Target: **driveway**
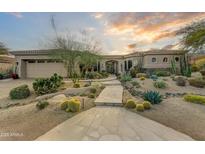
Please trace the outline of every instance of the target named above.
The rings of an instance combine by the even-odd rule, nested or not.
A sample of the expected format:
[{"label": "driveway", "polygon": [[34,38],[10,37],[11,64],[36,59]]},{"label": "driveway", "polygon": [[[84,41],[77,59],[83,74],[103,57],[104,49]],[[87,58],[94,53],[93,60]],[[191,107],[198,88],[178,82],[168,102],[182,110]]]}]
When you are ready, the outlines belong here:
[{"label": "driveway", "polygon": [[9,93],[11,89],[21,85],[23,84],[27,84],[29,87],[31,91],[32,89],[32,84],[33,80],[31,79],[25,79],[27,80],[19,79],[15,80],[11,79],[8,79],[4,80],[0,80],[0,99],[3,98],[8,97],[9,95]]},{"label": "driveway", "polygon": [[104,141],[113,140],[172,140],[193,140],[192,138],[186,135],[176,131],[159,123],[143,117],[138,114],[129,111],[124,108],[118,107],[98,106],[83,112],[67,120],[54,128],[42,136],[36,139],[39,140],[91,140],[89,141],[96,140],[106,140]]}]

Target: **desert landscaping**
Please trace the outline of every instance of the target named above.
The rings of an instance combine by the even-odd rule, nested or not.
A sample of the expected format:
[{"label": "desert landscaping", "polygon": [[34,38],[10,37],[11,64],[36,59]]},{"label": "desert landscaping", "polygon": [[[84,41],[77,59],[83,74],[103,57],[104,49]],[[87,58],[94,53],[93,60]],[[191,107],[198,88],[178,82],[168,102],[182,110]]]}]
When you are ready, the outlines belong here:
[{"label": "desert landscaping", "polygon": [[[181,40],[177,44],[167,45],[163,47],[137,50],[138,44],[130,44],[125,47],[121,47],[116,50],[131,50],[115,54],[103,53],[100,41],[92,35],[91,30],[90,32],[78,30],[74,31],[66,30],[62,32],[55,17],[51,16],[50,21],[50,27],[53,33],[47,40],[44,40],[46,48],[41,48],[22,50],[10,50],[5,43],[0,42],[0,140],[19,140],[23,141],[28,140],[47,140],[51,141],[62,140],[68,141],[72,140],[105,141],[111,140],[124,141],[130,140],[155,141],[182,141],[205,140],[205,58],[204,49],[205,21],[202,20],[179,27],[170,33]],[[148,36],[153,37],[149,42],[154,42],[154,36],[158,41],[163,35],[155,35],[154,31]],[[125,43],[120,39],[120,43],[114,43],[118,46]],[[134,26],[137,30],[138,26]]]},{"label": "desert landscaping", "polygon": [[[24,80],[20,79],[14,80],[13,79],[1,81],[1,89],[5,89],[0,100],[1,107],[0,111],[1,115],[0,120],[1,132],[8,132],[6,133],[2,133],[1,140],[34,140],[45,133],[66,120],[72,117],[96,106],[95,99],[101,92],[105,88],[107,83],[111,83],[110,86],[114,86],[120,81],[124,88],[122,99],[124,108],[130,111],[155,121],[188,135],[196,140],[204,140],[205,138],[204,123],[205,117],[203,113],[205,107],[202,99],[202,104],[188,102],[185,100],[185,96],[190,95],[195,95],[203,97],[205,96],[205,92],[204,87],[197,87],[189,84],[191,79],[196,79],[202,81],[203,75],[199,72],[193,72],[191,77],[167,75],[166,76],[154,75],[148,77],[148,75],[144,73],[136,73],[136,77],[133,78],[129,75],[118,76],[119,81],[117,82],[116,77],[110,76],[104,79],[74,80],[61,79],[59,75],[54,75],[60,83],[55,92],[48,92],[48,94],[39,95],[32,87],[32,83],[38,80]],[[18,87],[23,84],[27,83],[30,93],[26,98],[20,99],[11,99],[10,90],[14,85]],[[146,99],[144,96],[146,92],[158,92],[160,98],[153,98],[156,96],[152,96],[152,100],[147,100],[150,96]],[[69,109],[66,108],[67,102],[71,102],[74,101],[74,105]],[[183,80],[186,84],[179,85],[178,80]],[[156,82],[164,82],[163,86],[156,85]],[[75,87],[75,83],[79,83],[79,86]],[[9,136],[8,133],[12,133]],[[151,102],[156,99],[156,101]]]}]

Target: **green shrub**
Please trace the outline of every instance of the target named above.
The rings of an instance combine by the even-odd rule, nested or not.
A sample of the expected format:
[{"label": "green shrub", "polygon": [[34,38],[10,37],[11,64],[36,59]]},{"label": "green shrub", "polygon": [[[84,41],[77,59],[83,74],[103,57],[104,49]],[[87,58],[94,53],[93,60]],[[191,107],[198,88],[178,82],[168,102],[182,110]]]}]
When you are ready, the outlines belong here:
[{"label": "green shrub", "polygon": [[121,82],[125,82],[133,80],[131,79],[133,78],[129,75],[124,74],[124,75],[121,76]]},{"label": "green shrub", "polygon": [[79,73],[78,75],[75,71],[70,77],[74,85],[75,84],[79,82],[79,77],[80,79],[79,75]]},{"label": "green shrub", "polygon": [[205,105],[205,96],[196,95],[188,94],[184,96],[184,100],[190,102],[194,103],[203,104]]},{"label": "green shrub", "polygon": [[86,96],[88,95],[85,93],[82,93],[79,95],[83,97]]},{"label": "green shrub", "polygon": [[0,73],[0,79],[3,79],[4,78],[4,74],[2,73]]},{"label": "green shrub", "polygon": [[156,71],[154,74],[158,76],[167,77],[165,76],[170,76],[170,72],[168,71]]},{"label": "green shrub", "polygon": [[201,69],[203,70],[200,70],[200,73],[203,75],[201,76],[205,76],[205,69]]},{"label": "green shrub", "polygon": [[205,87],[205,80],[204,80],[200,78],[191,78],[193,79],[189,79],[188,81],[190,85],[196,87],[201,88]]},{"label": "green shrub", "polygon": [[125,105],[126,108],[132,108],[132,109],[136,107],[136,104],[134,100],[130,99],[128,99]]},{"label": "green shrub", "polygon": [[91,88],[90,91],[92,93],[96,93],[97,91],[97,89],[95,88]]},{"label": "green shrub", "polygon": [[191,77],[191,73],[192,74],[190,65],[188,65],[184,68],[182,68],[182,75],[187,77]]},{"label": "green shrub", "polygon": [[130,71],[130,76],[133,78],[135,78],[137,73],[138,73],[138,70],[135,68],[131,68]]},{"label": "green shrub", "polygon": [[153,84],[155,88],[165,89],[167,86],[167,84],[163,81],[155,81]]},{"label": "green shrub", "polygon": [[141,81],[145,80],[145,77],[140,77],[140,80],[143,80]]},{"label": "green shrub", "polygon": [[36,105],[36,107],[40,110],[41,110],[48,106],[50,104],[46,101],[39,101]]},{"label": "green shrub", "polygon": [[28,85],[22,85],[20,86],[19,86],[15,88],[14,88],[10,91],[10,95],[9,93],[11,99],[19,99],[28,98],[26,97],[30,96],[30,91],[28,87]]},{"label": "green shrub", "polygon": [[162,100],[162,96],[158,93],[160,92],[154,91],[146,91],[145,93],[144,91],[143,98],[145,101],[148,101],[152,104],[159,104]]},{"label": "green shrub", "polygon": [[107,78],[109,75],[110,74],[105,71],[101,71],[100,74],[101,74],[103,78]]},{"label": "green shrub", "polygon": [[144,107],[144,109],[151,109],[151,103],[147,101],[145,101],[142,103]]},{"label": "green shrub", "polygon": [[86,78],[89,79],[100,79],[104,77],[100,74],[101,73],[96,72],[87,72],[85,75]]},{"label": "green shrub", "polygon": [[95,94],[94,93],[90,93],[89,95],[88,93],[88,98],[95,98]]},{"label": "green shrub", "polygon": [[50,80],[55,86],[60,87],[61,86],[63,81],[63,77],[62,77],[56,73],[54,73],[54,75],[50,77]]},{"label": "green shrub", "polygon": [[136,104],[136,110],[141,112],[145,111],[143,110],[145,109],[143,104]]},{"label": "green shrub", "polygon": [[63,78],[55,73],[52,77],[51,75],[51,78],[46,78],[36,79],[33,83],[33,88],[35,92],[37,95],[41,95],[49,93],[56,92],[59,87],[61,86]]},{"label": "green shrub", "polygon": [[186,84],[186,79],[183,77],[177,77],[176,80],[176,84],[179,86],[185,86]]},{"label": "green shrub", "polygon": [[64,111],[68,108],[68,101],[66,101],[62,103],[61,106],[61,110],[65,110]]},{"label": "green shrub", "polygon": [[80,88],[80,83],[74,83],[73,87],[76,88]]},{"label": "green shrub", "polygon": [[158,78],[158,76],[156,75],[151,75],[150,78],[154,81],[156,81]]},{"label": "green shrub", "polygon": [[87,83],[83,86],[86,87],[91,86],[89,85],[91,84]]},{"label": "green shrub", "polygon": [[104,89],[106,86],[105,85],[101,85],[100,88],[100,89]]},{"label": "green shrub", "polygon": [[119,74],[116,74],[118,80],[121,80],[122,74],[118,73]]},{"label": "green shrub", "polygon": [[72,98],[67,101],[68,106],[66,110],[66,112],[79,112],[80,111],[80,107],[81,103],[80,100],[79,100],[75,98]]},{"label": "green shrub", "polygon": [[196,64],[192,64],[191,66],[191,70],[192,72],[196,72],[200,70],[200,69]]},{"label": "green shrub", "polygon": [[145,73],[137,73],[136,76],[137,78],[141,78],[142,77],[147,78],[147,74]]},{"label": "green shrub", "polygon": [[137,88],[141,87],[140,86],[139,82],[135,81],[131,81],[131,84]]}]

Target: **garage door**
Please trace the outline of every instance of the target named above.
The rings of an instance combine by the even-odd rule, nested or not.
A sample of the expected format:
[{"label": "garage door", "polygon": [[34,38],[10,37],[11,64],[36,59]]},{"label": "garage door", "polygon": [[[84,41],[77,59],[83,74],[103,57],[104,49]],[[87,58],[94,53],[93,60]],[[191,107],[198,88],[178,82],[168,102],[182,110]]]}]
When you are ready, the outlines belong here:
[{"label": "garage door", "polygon": [[51,62],[53,63],[38,62],[27,61],[26,69],[27,68],[26,74],[27,78],[33,78],[48,77],[52,76],[55,72],[56,73],[64,77],[66,77],[67,73],[66,74],[66,70],[63,63],[61,63]]}]

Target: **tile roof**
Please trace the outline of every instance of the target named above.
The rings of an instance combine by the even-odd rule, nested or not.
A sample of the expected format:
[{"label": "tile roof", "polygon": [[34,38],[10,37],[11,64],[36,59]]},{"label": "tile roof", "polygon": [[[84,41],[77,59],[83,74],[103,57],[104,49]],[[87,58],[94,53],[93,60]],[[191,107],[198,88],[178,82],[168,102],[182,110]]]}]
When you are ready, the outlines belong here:
[{"label": "tile roof", "polygon": [[[182,50],[165,50],[162,49],[158,50],[151,50],[143,52],[138,52],[140,51],[135,52],[125,55],[104,55],[102,56],[109,57],[113,57],[111,56],[117,57],[121,58],[119,57],[135,56],[152,55],[159,55],[163,54],[161,55],[168,54],[183,54],[187,52],[188,51]],[[15,51],[11,51],[9,52],[13,55],[46,55],[50,53],[48,52],[51,52],[55,49],[45,49],[47,50],[43,49],[45,50],[27,50]]]}]

